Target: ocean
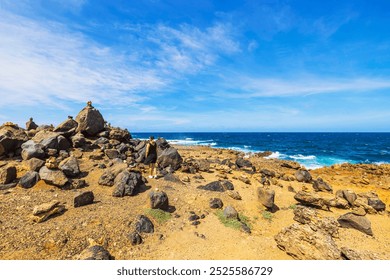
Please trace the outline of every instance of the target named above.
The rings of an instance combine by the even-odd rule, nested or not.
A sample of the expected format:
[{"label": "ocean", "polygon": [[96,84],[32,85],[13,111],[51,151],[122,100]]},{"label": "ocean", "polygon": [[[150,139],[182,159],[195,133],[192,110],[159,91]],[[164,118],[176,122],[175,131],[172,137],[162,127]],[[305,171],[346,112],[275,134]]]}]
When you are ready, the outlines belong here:
[{"label": "ocean", "polygon": [[151,135],[158,137],[164,137],[169,142],[173,144],[188,145],[204,145],[216,148],[226,148],[241,151],[247,153],[251,153],[269,151],[273,152],[268,158],[274,158],[292,160],[297,162],[309,169],[314,169],[340,163],[368,163],[379,164],[390,163],[390,133],[230,133],[183,133],[132,133],[133,138],[146,139]]}]

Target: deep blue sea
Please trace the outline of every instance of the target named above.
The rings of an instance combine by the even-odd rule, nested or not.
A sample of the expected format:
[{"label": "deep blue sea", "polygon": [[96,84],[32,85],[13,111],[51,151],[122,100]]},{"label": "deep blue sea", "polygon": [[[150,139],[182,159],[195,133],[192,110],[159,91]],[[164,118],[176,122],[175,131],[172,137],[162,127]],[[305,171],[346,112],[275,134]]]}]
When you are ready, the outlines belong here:
[{"label": "deep blue sea", "polygon": [[151,135],[158,137],[163,137],[173,144],[188,145],[207,145],[217,148],[227,148],[242,151],[248,153],[253,152],[272,151],[270,158],[276,158],[296,161],[308,168],[313,169],[338,163],[372,163],[377,164],[390,163],[390,133],[131,133],[134,138],[146,139]]}]

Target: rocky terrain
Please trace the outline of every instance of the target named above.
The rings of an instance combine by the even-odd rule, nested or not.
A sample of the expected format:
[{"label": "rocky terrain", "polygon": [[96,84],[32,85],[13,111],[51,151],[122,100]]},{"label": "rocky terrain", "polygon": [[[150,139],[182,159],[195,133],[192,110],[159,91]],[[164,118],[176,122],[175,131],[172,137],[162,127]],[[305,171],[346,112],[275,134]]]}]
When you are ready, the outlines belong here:
[{"label": "rocky terrain", "polygon": [[295,162],[264,158],[268,153],[246,155],[236,151],[204,147],[172,146],[163,139],[158,139],[158,178],[149,180],[148,168],[142,163],[145,157],[145,141],[133,139],[129,131],[108,125],[98,110],[89,103],[74,119],[70,117],[58,126],[37,126],[31,118],[24,129],[12,123],[6,123],[0,127],[0,259],[243,259],[335,259],[390,259],[390,215],[388,209],[390,201],[390,165],[344,164],[308,171]]}]

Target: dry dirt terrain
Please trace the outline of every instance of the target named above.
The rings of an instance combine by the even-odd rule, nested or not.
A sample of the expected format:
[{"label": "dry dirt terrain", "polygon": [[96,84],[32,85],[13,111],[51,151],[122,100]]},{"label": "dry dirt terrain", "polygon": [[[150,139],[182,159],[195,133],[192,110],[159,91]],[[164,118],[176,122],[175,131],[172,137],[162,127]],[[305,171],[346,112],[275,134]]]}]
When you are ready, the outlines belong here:
[{"label": "dry dirt terrain", "polygon": [[[81,189],[61,188],[48,184],[41,180],[31,188],[16,187],[0,190],[0,259],[52,259],[57,260],[78,259],[83,251],[91,245],[101,245],[116,259],[160,260],[164,259],[193,260],[255,260],[324,259],[328,256],[344,256],[351,251],[349,259],[390,259],[390,221],[388,209],[390,202],[390,165],[358,165],[347,164],[323,168],[309,171],[314,180],[320,177],[332,187],[332,192],[313,191],[313,183],[300,182],[295,178],[296,164],[255,155],[249,157],[252,167],[238,168],[235,162],[242,155],[235,151],[205,147],[195,147],[177,146],[184,163],[199,160],[205,167],[191,173],[180,168],[169,176],[149,179],[146,167],[140,164],[127,169],[141,171],[146,182],[134,196],[113,197],[113,187],[99,185],[99,179],[112,162],[109,158],[93,159],[90,155],[95,152],[72,148],[70,154],[78,158],[81,174],[87,185]],[[352,211],[363,212],[357,216],[367,218],[371,224],[372,236],[354,228],[345,228],[337,224],[335,234],[322,234],[321,226],[313,226],[314,219],[309,217],[310,232],[305,238],[297,236],[296,248],[283,248],[283,244],[278,244],[275,237],[284,229],[295,223],[294,213],[301,203],[293,197],[300,192],[317,195],[324,199],[324,205],[319,207],[303,207],[317,212],[317,221],[330,217],[336,221],[342,215]],[[373,210],[371,206],[359,206],[336,207],[327,202],[336,196],[337,190],[348,190],[358,194],[374,191],[387,209]],[[150,191],[164,191],[169,199],[169,209],[164,220],[150,214]],[[55,200],[65,205],[65,210],[39,223],[33,221],[32,214],[34,207]],[[140,233],[142,244],[132,245],[128,235],[134,231],[134,221],[138,215],[146,215],[154,224],[154,233]],[[221,212],[229,205],[234,207],[250,229],[227,227],[219,218]],[[230,180],[241,199],[234,199],[229,191],[213,191],[197,188],[219,180]],[[94,195],[94,203],[80,207],[74,207],[74,198],[79,192],[92,191]],[[270,208],[265,207],[258,195],[258,188],[264,186],[268,190],[274,191],[274,205]],[[17,178],[23,176],[28,169],[22,160],[2,159],[0,166],[13,165],[17,167]],[[221,210],[210,207],[210,198],[220,198],[224,204]],[[263,168],[275,173],[262,177],[260,172]],[[199,216],[196,224],[188,219],[195,214]],[[324,244],[316,242],[320,233],[324,238]],[[318,250],[319,254],[312,256],[309,251]],[[330,251],[335,251],[337,255],[330,255]],[[100,168],[104,162],[107,168]],[[333,248],[326,247],[331,243]]]}]

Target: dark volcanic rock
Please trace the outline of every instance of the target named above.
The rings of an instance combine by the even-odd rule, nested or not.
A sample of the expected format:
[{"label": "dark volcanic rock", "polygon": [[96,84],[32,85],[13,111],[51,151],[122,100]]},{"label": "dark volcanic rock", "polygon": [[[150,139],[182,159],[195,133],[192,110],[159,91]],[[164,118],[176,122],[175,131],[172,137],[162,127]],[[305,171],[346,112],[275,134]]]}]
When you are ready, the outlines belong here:
[{"label": "dark volcanic rock", "polygon": [[29,140],[21,145],[22,150],[21,155],[23,159],[24,160],[28,160],[32,158],[37,158],[41,159],[45,157],[45,154],[44,147],[42,144],[38,144],[33,141],[34,140]]},{"label": "dark volcanic rock", "polygon": [[118,175],[119,174],[127,168],[127,165],[122,163],[123,164],[117,164],[106,170],[105,171],[101,176],[99,179],[98,183],[101,185],[109,186],[113,186],[114,184],[115,179]]},{"label": "dark volcanic rock", "polygon": [[116,197],[131,196],[136,194],[141,186],[144,184],[141,174],[138,172],[123,170],[115,179],[115,183],[114,181],[115,188],[113,192],[113,196]]},{"label": "dark volcanic rock", "polygon": [[309,183],[312,181],[312,177],[310,173],[306,170],[298,170],[295,174],[295,178],[296,178],[298,182],[302,182]]},{"label": "dark volcanic rock", "polygon": [[20,148],[22,144],[28,140],[28,138],[24,130],[20,128],[16,125],[11,123],[7,123],[1,126],[0,127],[0,157],[4,154],[8,155],[12,153],[14,153]]},{"label": "dark volcanic rock", "polygon": [[76,132],[80,132],[85,135],[88,136],[95,136],[100,132],[104,130],[104,121],[103,117],[99,111],[92,106],[92,104],[88,104],[87,106],[82,109],[79,113],[76,118],[76,122],[78,123],[78,128],[77,126]]},{"label": "dark volcanic rock", "polygon": [[217,209],[219,209],[223,207],[223,203],[221,199],[217,198],[211,198],[209,202],[210,208]]},{"label": "dark volcanic rock", "polygon": [[33,120],[33,118],[30,118],[28,122],[26,122],[26,129],[27,131],[34,130],[38,128],[38,126]]},{"label": "dark volcanic rock", "polygon": [[236,163],[237,167],[241,168],[246,167],[252,168],[250,167],[252,167],[252,163],[250,161],[243,158],[237,158]]},{"label": "dark volcanic rock", "polygon": [[112,260],[115,258],[103,247],[98,245],[94,245],[86,249],[79,255],[78,259],[83,260]]},{"label": "dark volcanic rock", "polygon": [[169,206],[169,202],[167,194],[165,192],[161,192],[155,191],[157,192],[152,191],[149,195],[150,201],[150,207],[153,209],[158,209],[167,210]]},{"label": "dark volcanic rock", "polygon": [[4,184],[5,185],[10,183],[15,180],[17,175],[17,171],[15,166],[7,166],[0,168],[0,184]]},{"label": "dark volcanic rock", "polygon": [[138,232],[133,232],[128,235],[128,237],[130,241],[133,246],[136,245],[138,245],[142,243],[142,238],[139,234]]},{"label": "dark volcanic rock", "polygon": [[76,177],[80,172],[78,161],[75,157],[71,156],[72,157],[67,158],[61,162],[60,161],[59,167],[65,174],[66,175],[70,177]]},{"label": "dark volcanic rock", "polygon": [[147,217],[143,215],[139,215],[136,219],[135,224],[135,230],[139,233],[153,233],[154,231],[154,226],[150,219]]},{"label": "dark volcanic rock", "polygon": [[260,202],[266,207],[270,209],[273,208],[274,205],[275,191],[270,189],[267,189],[263,187],[258,187],[257,191],[257,195]]},{"label": "dark volcanic rock", "polygon": [[267,177],[275,177],[276,173],[275,175],[275,172],[267,169],[262,169],[261,168],[260,173]]},{"label": "dark volcanic rock", "polygon": [[318,192],[322,191],[327,192],[328,192],[332,193],[333,191],[332,187],[321,178],[317,178],[319,179],[313,181],[313,189]]},{"label": "dark volcanic rock", "polygon": [[71,137],[72,144],[74,148],[80,148],[86,145],[86,140],[83,134],[79,133],[77,133],[77,134]]},{"label": "dark volcanic rock", "polygon": [[176,149],[172,147],[169,148],[164,150],[158,158],[157,161],[158,165],[162,168],[170,167],[174,170],[178,170],[180,167],[183,160],[182,158]]},{"label": "dark volcanic rock", "polygon": [[76,195],[74,198],[74,207],[80,207],[86,205],[92,204],[94,200],[94,195],[92,191],[87,191]]},{"label": "dark volcanic rock", "polygon": [[29,171],[24,175],[23,175],[19,181],[19,185],[24,188],[30,188],[34,186],[40,179],[39,173],[35,171]]},{"label": "dark volcanic rock", "polygon": [[356,215],[352,213],[348,213],[343,215],[338,218],[338,221],[341,226],[341,227],[348,228],[352,228],[360,231],[368,235],[373,235],[373,234],[370,221],[365,217],[367,216],[362,216]]},{"label": "dark volcanic rock", "polygon": [[61,150],[66,151],[71,148],[72,145],[71,144],[64,136],[60,135],[57,138],[58,146],[58,150]]},{"label": "dark volcanic rock", "polygon": [[224,192],[225,190],[225,189],[221,183],[220,181],[214,181],[204,186],[198,186],[198,189],[201,189],[211,191]]},{"label": "dark volcanic rock", "polygon": [[367,199],[367,204],[373,208],[377,211],[384,211],[386,208],[386,206],[384,202],[379,199],[378,195],[375,192],[371,191],[373,192],[369,192],[360,194],[358,195]]},{"label": "dark volcanic rock", "polygon": [[226,180],[222,180],[220,183],[226,191],[227,190],[234,190],[234,186],[230,181]]},{"label": "dark volcanic rock", "polygon": [[107,149],[103,152],[105,152],[105,154],[109,159],[120,158],[120,154],[118,150],[116,149]]}]

